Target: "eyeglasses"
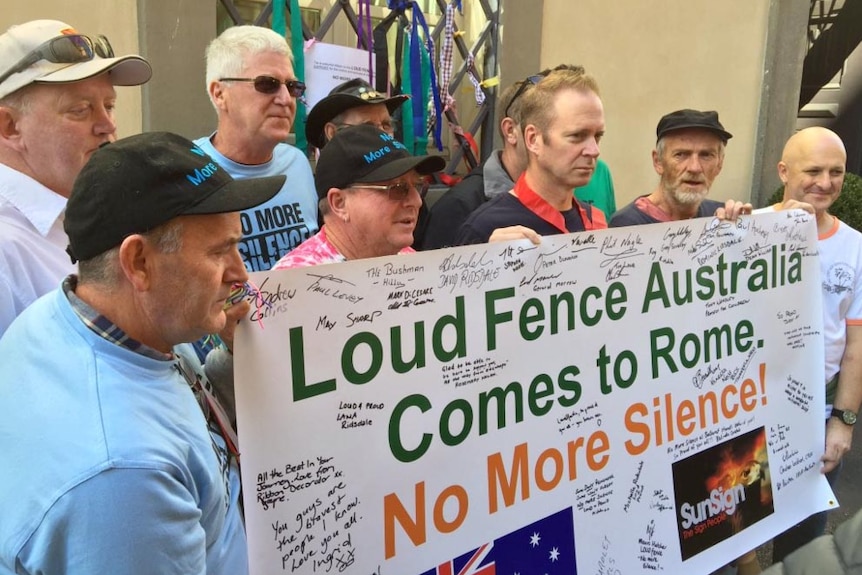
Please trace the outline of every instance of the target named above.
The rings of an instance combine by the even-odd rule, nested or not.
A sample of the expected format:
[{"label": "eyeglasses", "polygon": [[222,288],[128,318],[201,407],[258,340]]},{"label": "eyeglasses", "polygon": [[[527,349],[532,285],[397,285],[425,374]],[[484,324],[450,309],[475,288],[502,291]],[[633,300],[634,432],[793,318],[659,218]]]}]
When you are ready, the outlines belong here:
[{"label": "eyeglasses", "polygon": [[515,102],[525,91],[528,87],[537,85],[545,76],[540,74],[538,75],[533,75],[528,77],[523,81],[521,83],[519,87],[509,102],[504,112],[504,117],[510,117],[509,112],[512,106]]},{"label": "eyeglasses", "polygon": [[254,78],[220,78],[219,81],[242,82],[251,82],[257,92],[270,95],[274,94],[279,91],[281,84],[285,85],[290,95],[295,98],[301,98],[304,94],[307,88],[305,83],[295,79],[287,80],[283,81],[274,77],[265,75],[261,75]]},{"label": "eyeglasses", "polygon": [[113,50],[107,38],[101,34],[93,39],[87,36],[79,34],[57,36],[45,42],[30,52],[2,75],[0,79],[0,84],[14,74],[21,72],[41,60],[46,60],[53,63],[74,64],[92,60],[95,54],[106,59],[114,56]]},{"label": "eyeglasses", "polygon": [[404,201],[408,196],[413,188],[420,194],[420,198],[424,200],[429,188],[429,184],[423,180],[414,182],[399,182],[386,185],[382,185],[358,183],[347,186],[347,188],[367,189],[387,192],[389,199],[395,201]]},{"label": "eyeglasses", "polygon": [[395,129],[392,120],[386,120],[380,123],[369,121],[363,122],[360,124],[354,124],[340,123],[335,125],[338,131],[346,128],[351,127],[358,125],[369,125],[375,127],[380,130],[388,133],[393,134]]}]

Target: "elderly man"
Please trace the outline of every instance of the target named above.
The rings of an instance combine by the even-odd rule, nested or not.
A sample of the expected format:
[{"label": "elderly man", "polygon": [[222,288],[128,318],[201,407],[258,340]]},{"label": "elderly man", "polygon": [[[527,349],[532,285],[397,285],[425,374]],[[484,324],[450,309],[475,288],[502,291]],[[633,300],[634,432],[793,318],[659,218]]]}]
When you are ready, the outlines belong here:
[{"label": "elderly man", "polygon": [[[659,183],[651,194],[640,197],[615,213],[610,221],[610,227],[617,227],[683,220],[698,217],[716,216],[735,220],[740,214],[752,212],[750,204],[729,200],[724,203],[706,198],[713,182],[722,169],[726,143],[732,136],[720,123],[717,112],[683,109],[665,115],[659,120],[656,130],[657,142],[652,154],[654,168],[660,177]],[[752,575],[761,572],[755,551],[751,550],[717,573],[737,572],[741,575]]]},{"label": "elderly man", "polygon": [[603,228],[607,227],[603,212],[573,198],[573,189],[585,185],[592,176],[599,153],[599,142],[604,133],[604,115],[596,81],[582,70],[566,69],[553,70],[522,96],[521,123],[528,160],[525,172],[518,177],[513,190],[497,196],[472,213],[461,227],[455,242],[460,245],[525,237],[539,243],[540,234],[555,234]]},{"label": "elderly man", "polygon": [[444,168],[445,160],[438,156],[412,156],[403,145],[392,136],[372,126],[360,125],[340,130],[322,150],[318,163],[316,182],[324,224],[317,235],[280,260],[274,269],[281,269],[412,252],[413,230],[417,222],[424,182],[421,178]]},{"label": "elderly man", "polygon": [[[308,141],[318,149],[322,149],[338,130],[346,127],[364,124],[373,126],[390,135],[395,136],[395,127],[392,115],[411,97],[407,95],[396,95],[388,98],[374,89],[371,85],[361,78],[354,78],[335,87],[310,110],[306,126],[306,134]],[[429,211],[423,196],[416,225],[413,232],[414,240],[412,245],[418,248],[422,246],[430,218]]]},{"label": "elderly man", "polygon": [[[822,470],[833,483],[843,456],[850,450],[854,426],[862,399],[862,234],[845,224],[829,213],[829,209],[841,192],[845,173],[846,150],[839,136],[827,128],[813,127],[798,132],[787,141],[777,170],[784,187],[784,201],[804,202],[813,206],[819,235],[818,249],[820,261],[823,296],[825,354],[826,416],[826,439]],[[777,562],[796,549],[824,533],[826,522],[826,512],[812,516],[773,540],[773,559]]]},{"label": "elderly man", "polygon": [[371,125],[393,136],[395,129],[392,116],[410,96],[404,95],[396,95],[388,98],[377,91],[361,78],[354,78],[335,87],[311,109],[308,115],[305,131],[308,142],[321,150],[342,127],[364,124]]},{"label": "elderly man", "polygon": [[270,199],[283,184],[284,177],[235,181],[191,141],[169,133],[150,133],[117,141],[96,151],[76,181],[63,222],[69,238],[68,253],[79,262],[79,276],[72,275],[20,315],[0,341],[0,437],[16,439],[4,442],[4,464],[0,469],[0,573],[104,573],[221,573],[233,575],[247,573],[247,548],[238,499],[240,488],[234,434],[214,399],[189,346],[178,345],[225,328],[225,303],[233,286],[248,279],[237,247],[242,235],[238,211]]},{"label": "elderly man", "polygon": [[212,135],[194,141],[236,179],[277,175],[286,175],[285,187],[270,202],[241,213],[243,238],[239,247],[248,271],[264,271],[270,269],[278,259],[314,234],[318,228],[318,214],[312,173],[309,163],[300,150],[283,142],[290,136],[296,112],[296,100],[304,94],[306,86],[295,78],[290,50],[284,38],[270,29],[256,26],[237,26],[228,29],[210,43],[206,51],[207,66],[206,79],[209,96],[218,114],[218,127]]},{"label": "elderly man", "polygon": [[730,201],[724,203],[706,198],[713,182],[722,169],[727,141],[733,136],[720,123],[717,112],[682,109],[661,117],[656,129],[657,143],[652,155],[654,168],[661,178],[652,193],[641,196],[615,213],[610,221],[610,227],[614,227],[672,221],[724,214],[725,210],[732,210],[731,219],[741,213],[750,212],[751,206]]},{"label": "elderly man", "polygon": [[12,27],[0,36],[0,336],[18,314],[40,296],[57,287],[62,279],[73,270],[65,251],[67,239],[62,226],[63,212],[75,178],[95,149],[115,138],[114,112],[116,96],[114,85],[130,86],[145,83],[152,76],[149,64],[138,55],[115,57],[105,36],[91,37],[80,34],[66,23],[52,20],[36,20]]}]

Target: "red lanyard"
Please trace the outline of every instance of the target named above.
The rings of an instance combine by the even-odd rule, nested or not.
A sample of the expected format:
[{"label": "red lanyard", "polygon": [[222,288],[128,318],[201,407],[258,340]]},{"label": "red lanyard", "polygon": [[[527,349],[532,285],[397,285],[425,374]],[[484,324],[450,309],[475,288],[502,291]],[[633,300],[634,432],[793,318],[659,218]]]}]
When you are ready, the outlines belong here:
[{"label": "red lanyard", "polygon": [[[549,204],[546,200],[533,191],[526,182],[525,173],[521,173],[514,187],[515,194],[522,204],[539,217],[553,226],[562,233],[570,233],[565,224],[565,219],[562,213]],[[573,198],[573,203],[577,207],[586,231],[605,228],[603,216],[594,221],[587,214],[579,202]],[[594,208],[591,212],[595,215],[601,213]]]}]

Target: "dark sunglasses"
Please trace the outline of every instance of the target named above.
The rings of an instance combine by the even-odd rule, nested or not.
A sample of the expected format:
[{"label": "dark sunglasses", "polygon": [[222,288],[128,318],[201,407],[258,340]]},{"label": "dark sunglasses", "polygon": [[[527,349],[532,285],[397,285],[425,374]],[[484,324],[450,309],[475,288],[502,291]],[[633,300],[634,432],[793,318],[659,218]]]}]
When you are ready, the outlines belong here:
[{"label": "dark sunglasses", "polygon": [[304,94],[306,90],[306,84],[296,79],[287,80],[283,81],[271,76],[261,75],[254,78],[220,78],[219,81],[242,82],[251,82],[257,92],[270,95],[277,93],[282,84],[286,86],[288,91],[293,98],[301,98]]},{"label": "dark sunglasses", "polygon": [[386,132],[390,134],[394,134],[395,128],[391,119],[389,120],[385,120],[381,123],[371,122],[372,121],[363,122],[359,124],[354,124],[340,123],[335,125],[338,131],[346,128],[351,127],[358,125],[369,125],[377,128],[382,131]]},{"label": "dark sunglasses", "polygon": [[528,77],[523,81],[521,83],[519,87],[509,102],[504,112],[504,117],[510,117],[509,112],[512,106],[519,97],[523,94],[527,87],[537,85],[545,76],[540,74],[538,75],[533,75]]},{"label": "dark sunglasses", "polygon": [[93,39],[85,35],[74,34],[72,35],[62,35],[48,40],[30,52],[2,75],[0,79],[0,84],[14,74],[21,72],[41,60],[45,60],[54,63],[73,64],[92,60],[95,54],[106,59],[114,56],[113,50],[107,38],[101,34]]},{"label": "dark sunglasses", "polygon": [[429,184],[423,180],[415,182],[399,182],[386,185],[357,183],[346,187],[348,188],[367,189],[387,192],[389,199],[395,201],[404,201],[408,196],[412,189],[416,189],[423,201],[429,189]]}]

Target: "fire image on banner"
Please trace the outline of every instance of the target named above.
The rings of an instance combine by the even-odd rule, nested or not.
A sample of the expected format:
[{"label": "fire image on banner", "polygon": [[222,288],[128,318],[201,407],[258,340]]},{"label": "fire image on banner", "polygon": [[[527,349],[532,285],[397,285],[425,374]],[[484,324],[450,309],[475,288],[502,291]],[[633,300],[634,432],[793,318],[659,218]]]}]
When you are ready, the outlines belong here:
[{"label": "fire image on banner", "polygon": [[774,512],[765,429],[760,427],[672,464],[679,535],[682,559],[685,560],[740,532]]},{"label": "fire image on banner", "polygon": [[575,557],[573,515],[570,507],[503,536],[472,551],[441,564],[437,568],[426,571],[420,575],[491,575],[515,573],[522,575],[577,574]]}]

